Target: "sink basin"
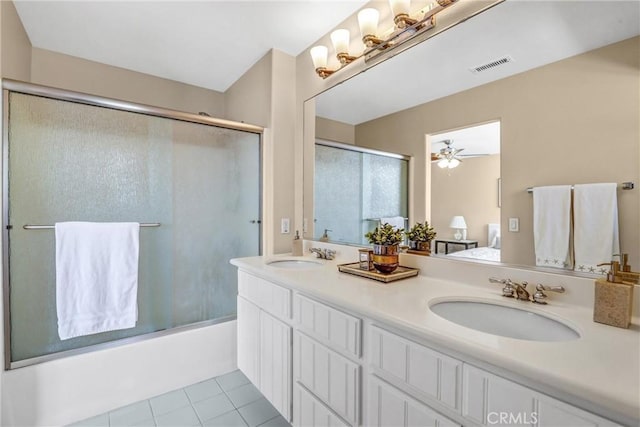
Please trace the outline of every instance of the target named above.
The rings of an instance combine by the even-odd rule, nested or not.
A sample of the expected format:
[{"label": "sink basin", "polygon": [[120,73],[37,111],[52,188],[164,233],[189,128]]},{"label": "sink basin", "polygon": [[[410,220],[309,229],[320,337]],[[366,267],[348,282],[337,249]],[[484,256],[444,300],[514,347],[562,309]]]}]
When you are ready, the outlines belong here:
[{"label": "sink basin", "polygon": [[577,339],[581,336],[573,329],[565,324],[545,316],[521,309],[496,304],[473,301],[443,301],[430,306],[431,311],[447,320],[468,328],[491,334],[524,340],[539,341],[568,341]]},{"label": "sink basin", "polygon": [[282,260],[274,260],[266,263],[268,265],[274,267],[286,269],[305,269],[321,267],[324,265],[317,261],[301,259],[284,259]]}]

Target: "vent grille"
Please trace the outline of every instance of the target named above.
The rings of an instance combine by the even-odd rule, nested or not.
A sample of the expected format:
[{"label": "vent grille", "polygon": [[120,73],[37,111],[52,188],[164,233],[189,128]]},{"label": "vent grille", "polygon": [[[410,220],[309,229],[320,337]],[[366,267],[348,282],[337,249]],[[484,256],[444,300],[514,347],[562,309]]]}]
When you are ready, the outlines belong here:
[{"label": "vent grille", "polygon": [[478,73],[486,71],[503,65],[514,61],[512,57],[507,55],[500,58],[484,64],[470,68],[471,73]]}]

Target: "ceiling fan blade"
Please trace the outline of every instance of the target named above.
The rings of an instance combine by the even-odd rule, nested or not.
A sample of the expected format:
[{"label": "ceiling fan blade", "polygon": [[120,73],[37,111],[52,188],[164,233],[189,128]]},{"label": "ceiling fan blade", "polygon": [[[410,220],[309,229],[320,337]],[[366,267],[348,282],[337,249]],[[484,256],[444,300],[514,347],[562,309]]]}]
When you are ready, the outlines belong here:
[{"label": "ceiling fan blade", "polygon": [[440,159],[440,158],[439,154],[433,153],[431,153],[431,161],[436,161]]}]

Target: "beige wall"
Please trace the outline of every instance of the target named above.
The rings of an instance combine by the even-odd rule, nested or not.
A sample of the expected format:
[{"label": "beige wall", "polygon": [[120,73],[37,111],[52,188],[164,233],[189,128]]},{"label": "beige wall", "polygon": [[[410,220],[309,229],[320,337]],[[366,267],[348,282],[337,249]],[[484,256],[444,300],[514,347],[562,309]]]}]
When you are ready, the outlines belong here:
[{"label": "beige wall", "polygon": [[31,61],[31,82],[38,84],[133,102],[191,113],[206,112],[214,117],[224,118],[224,94],[214,91],[117,67],[33,47]]},{"label": "beige wall", "polygon": [[452,169],[431,168],[431,226],[435,228],[439,238],[452,238],[455,230],[449,228],[451,218],[456,215],[463,215],[467,224],[467,239],[478,240],[480,246],[487,246],[487,223],[500,223],[500,209],[498,205],[498,192],[497,181],[500,176],[500,154],[483,157],[465,158],[459,167]]},{"label": "beige wall", "polygon": [[345,123],[320,117],[316,117],[315,122],[315,134],[316,138],[326,140],[355,145],[355,126]]},{"label": "beige wall", "polygon": [[[560,184],[633,181],[640,185],[640,104],[638,95],[640,88],[640,36],[447,97],[357,126],[356,141],[367,141],[368,146],[383,150],[402,152],[420,158],[427,158],[425,135],[495,120],[501,120],[502,231],[502,254],[504,262],[534,265],[534,250],[532,240],[532,196],[526,192],[526,187]],[[633,268],[640,267],[640,230],[637,223],[640,212],[640,191],[619,191],[621,241],[622,249],[630,254]],[[415,196],[417,220],[429,215],[420,209],[429,193],[424,163],[416,162]],[[507,232],[508,217],[520,218],[520,232]]]},{"label": "beige wall", "polygon": [[31,66],[31,44],[22,24],[18,16],[13,2],[9,1],[0,1],[1,17],[0,26],[3,34],[1,48],[1,54],[3,58],[1,72],[2,77],[18,80],[27,81],[30,79]]}]

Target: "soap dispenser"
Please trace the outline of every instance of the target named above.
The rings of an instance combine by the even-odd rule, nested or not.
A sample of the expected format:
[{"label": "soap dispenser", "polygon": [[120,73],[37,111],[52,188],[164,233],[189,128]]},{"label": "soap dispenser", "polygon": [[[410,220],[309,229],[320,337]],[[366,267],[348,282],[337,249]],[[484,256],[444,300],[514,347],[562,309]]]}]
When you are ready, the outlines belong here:
[{"label": "soap dispenser", "polygon": [[328,242],[329,240],[328,232],[332,231],[333,230],[325,229],[323,234],[320,238],[319,241],[322,242]]},{"label": "soap dispenser", "polygon": [[298,230],[296,230],[296,233],[292,243],[292,255],[295,256],[302,256],[303,254],[303,243]]},{"label": "soap dispenser", "polygon": [[633,306],[633,298],[634,282],[625,280],[626,277],[640,277],[640,274],[629,271],[625,272],[620,272],[620,264],[617,260],[599,265],[610,265],[611,269],[607,274],[606,278],[600,278],[595,280],[594,311],[593,320],[596,322],[623,328],[628,328],[631,321]]}]

